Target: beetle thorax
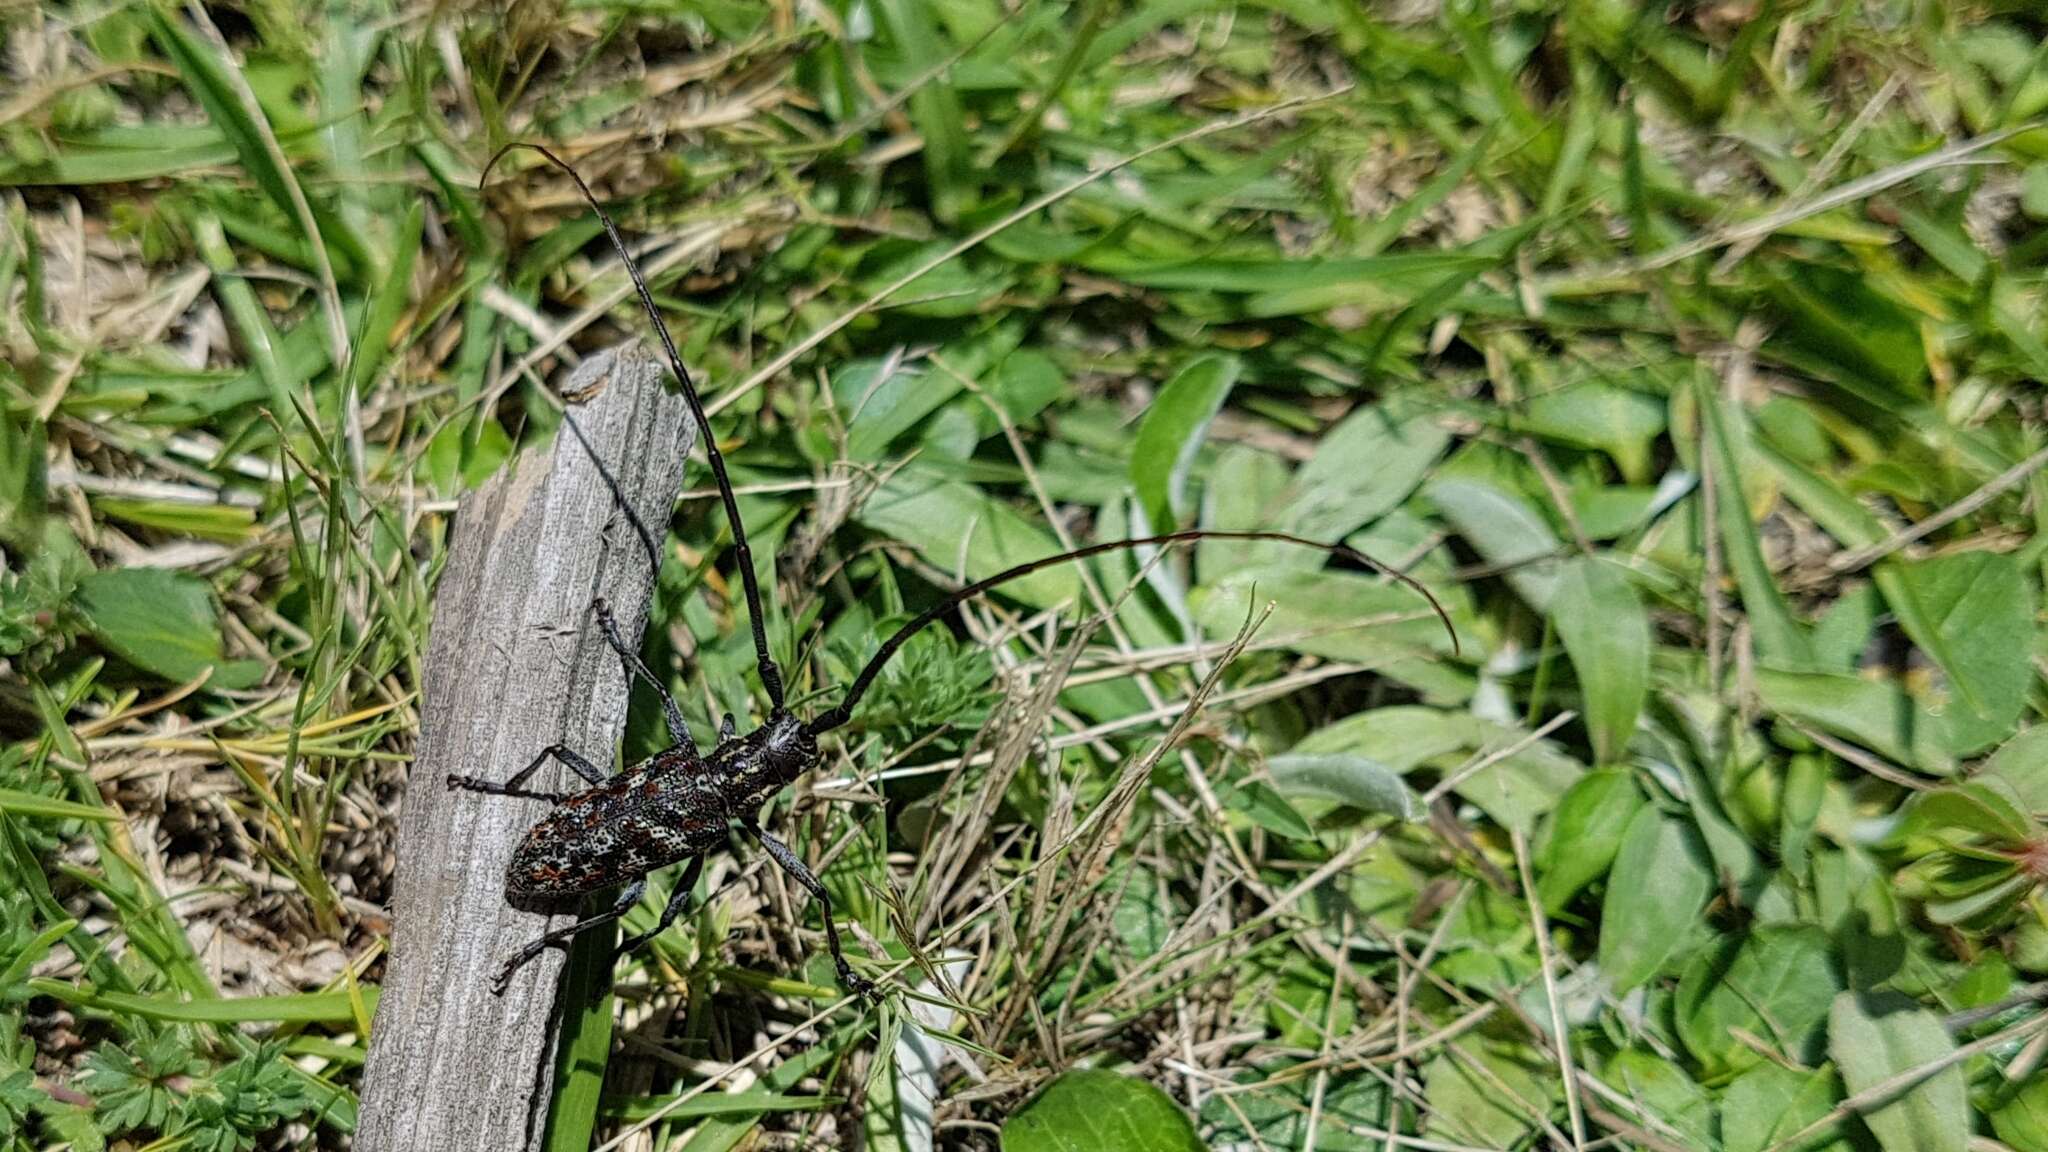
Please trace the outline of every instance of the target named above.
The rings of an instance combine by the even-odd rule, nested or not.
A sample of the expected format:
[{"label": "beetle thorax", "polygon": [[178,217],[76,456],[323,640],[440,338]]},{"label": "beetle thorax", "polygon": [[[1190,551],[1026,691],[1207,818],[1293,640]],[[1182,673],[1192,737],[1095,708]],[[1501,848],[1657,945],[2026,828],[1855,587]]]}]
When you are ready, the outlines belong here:
[{"label": "beetle thorax", "polygon": [[778,711],[760,728],[734,740],[714,754],[714,758],[722,760],[740,798],[734,809],[735,816],[755,811],[771,797],[812,768],[819,755],[815,737],[800,720],[788,712]]}]

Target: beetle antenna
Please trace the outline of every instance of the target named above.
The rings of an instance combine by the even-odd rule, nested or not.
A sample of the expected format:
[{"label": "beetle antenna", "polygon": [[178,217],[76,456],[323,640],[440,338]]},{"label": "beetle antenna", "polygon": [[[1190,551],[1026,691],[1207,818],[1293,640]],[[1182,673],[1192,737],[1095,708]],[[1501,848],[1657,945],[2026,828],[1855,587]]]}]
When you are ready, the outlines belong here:
[{"label": "beetle antenna", "polygon": [[840,703],[807,725],[813,735],[829,731],[847,723],[857,702],[890,659],[914,634],[943,617],[957,605],[1007,582],[1053,566],[1109,552],[1151,545],[1167,545],[1210,539],[1277,542],[1316,549],[1366,565],[1421,594],[1444,625],[1456,654],[1461,651],[1456,633],[1446,610],[1434,595],[1417,580],[1347,545],[1325,543],[1281,532],[1190,529],[1173,533],[1094,544],[1018,565],[954,591],[913,618],[885,640],[850,685]]},{"label": "beetle antenna", "polygon": [[588,207],[596,214],[631,279],[644,310],[658,334],[672,372],[676,376],[701,433],[701,438],[731,528],[750,618],[759,675],[774,711],[781,712],[785,703],[781,673],[769,651],[763,605],[745,529],[723,459],[700,398],[647,285],[613,221],[577,170],[543,145],[518,141],[506,144],[494,154],[478,179],[480,191],[497,161],[516,148],[535,151],[568,174],[575,183]]}]

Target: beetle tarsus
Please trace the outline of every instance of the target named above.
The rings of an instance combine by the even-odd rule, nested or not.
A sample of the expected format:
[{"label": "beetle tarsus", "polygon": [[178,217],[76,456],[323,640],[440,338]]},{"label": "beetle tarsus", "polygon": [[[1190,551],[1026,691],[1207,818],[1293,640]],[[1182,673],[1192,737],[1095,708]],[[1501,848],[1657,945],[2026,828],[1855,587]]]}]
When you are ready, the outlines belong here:
[{"label": "beetle tarsus", "polygon": [[446,777],[446,785],[449,791],[463,790],[516,798],[541,800],[551,803],[558,803],[566,797],[560,793],[533,791],[487,781],[477,777],[451,774]]},{"label": "beetle tarsus", "polygon": [[491,990],[494,996],[502,997],[506,992],[513,977],[519,967],[530,958],[523,953],[504,964],[493,979]]},{"label": "beetle tarsus", "polygon": [[842,986],[869,1004],[879,1003],[883,995],[876,983],[853,970],[841,957],[836,964],[837,976]]},{"label": "beetle tarsus", "polygon": [[474,776],[450,774],[446,779],[449,790],[467,790],[487,794],[560,802],[563,794],[535,792],[520,787],[549,759],[554,758],[566,765],[589,784],[598,785],[605,781],[605,775],[586,759],[560,743],[545,748],[525,767],[501,784]]}]

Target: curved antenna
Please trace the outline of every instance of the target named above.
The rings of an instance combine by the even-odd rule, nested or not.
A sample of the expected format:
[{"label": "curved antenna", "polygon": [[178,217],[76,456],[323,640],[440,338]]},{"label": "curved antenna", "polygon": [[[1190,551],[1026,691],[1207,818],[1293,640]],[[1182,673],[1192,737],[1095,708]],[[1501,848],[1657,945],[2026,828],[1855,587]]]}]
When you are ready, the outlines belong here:
[{"label": "curved antenna", "polygon": [[890,636],[852,682],[839,704],[806,726],[815,735],[846,724],[857,702],[890,658],[915,634],[964,601],[1004,583],[1056,565],[1122,549],[1216,539],[1277,542],[1312,548],[1353,560],[1386,575],[1419,593],[1446,627],[1455,653],[1462,653],[1457,636],[1446,610],[1429,590],[1413,578],[1343,544],[1329,544],[1281,532],[1190,529],[1173,533],[1094,544],[1019,565],[968,585],[948,595],[915,617]]},{"label": "curved antenna", "polygon": [[543,145],[515,141],[500,148],[482,170],[478,186],[481,191],[493,166],[508,153],[518,148],[536,152],[570,175],[590,209],[596,214],[629,275],[645,312],[658,333],[671,370],[677,378],[699,428],[706,453],[731,528],[751,622],[759,676],[774,711],[781,712],[785,704],[780,670],[769,652],[761,597],[743,524],[721,452],[718,448],[704,407],[644,279],[614,223],[575,168]]}]

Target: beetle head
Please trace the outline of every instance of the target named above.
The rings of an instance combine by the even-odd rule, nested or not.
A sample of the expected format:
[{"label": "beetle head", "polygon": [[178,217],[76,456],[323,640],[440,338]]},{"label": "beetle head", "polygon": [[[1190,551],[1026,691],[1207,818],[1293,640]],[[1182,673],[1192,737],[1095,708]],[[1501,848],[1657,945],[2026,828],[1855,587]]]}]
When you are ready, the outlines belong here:
[{"label": "beetle head", "polygon": [[774,774],[785,784],[793,781],[816,764],[819,753],[815,736],[803,722],[789,712],[777,710],[764,726],[763,759]]}]

